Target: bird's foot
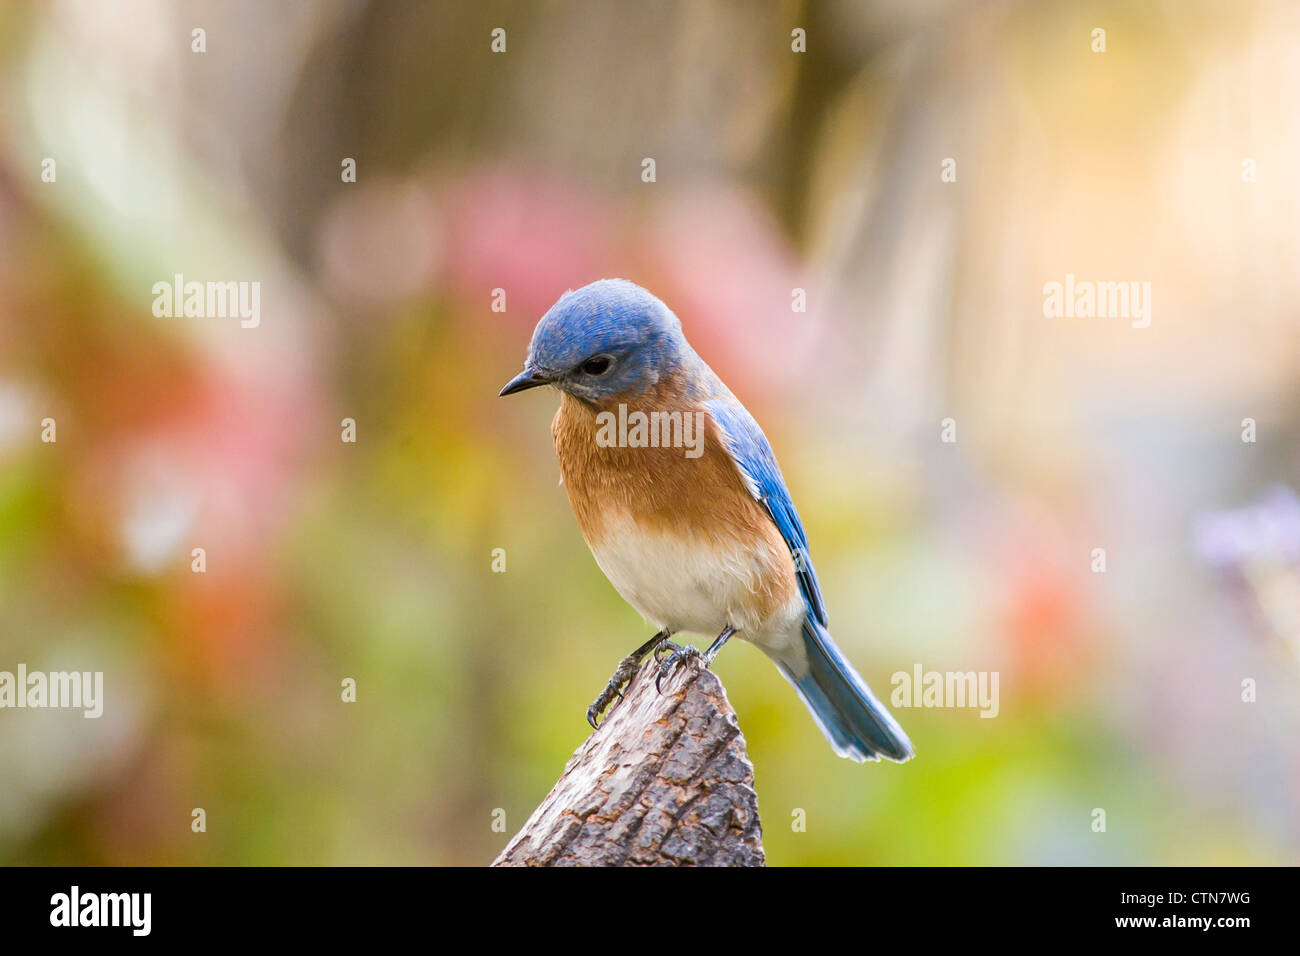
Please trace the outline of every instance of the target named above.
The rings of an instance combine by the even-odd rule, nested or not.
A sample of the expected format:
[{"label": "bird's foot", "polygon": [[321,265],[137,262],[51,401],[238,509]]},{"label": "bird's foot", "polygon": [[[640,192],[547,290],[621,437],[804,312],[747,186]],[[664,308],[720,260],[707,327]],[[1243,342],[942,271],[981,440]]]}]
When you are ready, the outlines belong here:
[{"label": "bird's foot", "polygon": [[667,632],[660,632],[644,645],[622,659],[605,687],[586,711],[586,719],[593,729],[598,729],[600,716],[613,704],[615,698],[622,699],[624,686],[628,684],[634,676],[647,653],[654,652],[658,661],[658,647],[667,642]]},{"label": "bird's foot", "polygon": [[653,656],[656,664],[661,664],[664,658],[665,653],[675,653],[682,650],[681,646],[669,640],[664,640],[657,645],[653,650]]},{"label": "bird's foot", "polygon": [[598,729],[600,717],[616,698],[623,699],[623,688],[633,677],[640,663],[640,659],[630,655],[622,660],[604,688],[586,711],[586,719],[593,729]]},{"label": "bird's foot", "polygon": [[661,647],[667,646],[672,648],[672,652],[660,661],[658,649],[656,649],[655,658],[659,665],[659,670],[656,680],[656,688],[659,693],[663,693],[661,684],[664,678],[691,658],[702,659],[703,655],[694,645],[679,646],[666,641]]}]

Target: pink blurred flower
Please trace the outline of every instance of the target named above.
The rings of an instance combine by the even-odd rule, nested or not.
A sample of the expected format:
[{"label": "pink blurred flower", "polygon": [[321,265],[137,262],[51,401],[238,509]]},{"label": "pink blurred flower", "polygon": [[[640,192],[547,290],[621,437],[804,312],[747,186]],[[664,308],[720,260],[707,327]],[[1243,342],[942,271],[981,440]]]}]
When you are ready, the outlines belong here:
[{"label": "pink blurred flower", "polygon": [[447,277],[452,286],[469,302],[482,302],[486,311],[494,287],[507,291],[507,312],[500,318],[530,331],[543,313],[569,287],[575,288],[618,271],[619,256],[611,248],[616,238],[611,224],[612,214],[589,190],[580,189],[536,171],[500,168],[467,177],[450,190],[447,209],[448,226]]},{"label": "pink blurred flower", "polygon": [[358,184],[345,188],[326,216],[318,237],[318,263],[323,282],[333,295],[349,305],[377,309],[397,304],[429,289],[438,270],[443,243],[443,224],[429,191],[420,183],[380,179],[371,184]]},{"label": "pink blurred flower", "polygon": [[[744,390],[761,393],[765,387],[781,392],[794,388],[806,376],[813,373],[830,324],[830,304],[820,300],[801,273],[795,254],[777,225],[747,193],[718,186],[676,194],[660,207],[646,230],[645,240],[654,265],[664,280],[653,290],[678,313],[693,344],[723,378],[739,388],[746,380],[754,386]],[[792,311],[794,289],[803,288],[807,296],[807,312]]]}]

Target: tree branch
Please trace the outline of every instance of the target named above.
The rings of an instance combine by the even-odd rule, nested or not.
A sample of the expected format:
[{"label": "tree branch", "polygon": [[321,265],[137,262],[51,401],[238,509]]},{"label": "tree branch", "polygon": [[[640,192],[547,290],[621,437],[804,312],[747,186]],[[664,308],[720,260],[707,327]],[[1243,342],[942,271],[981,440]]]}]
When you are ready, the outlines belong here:
[{"label": "tree branch", "polygon": [[717,677],[693,658],[664,680],[662,696],[655,688],[655,664],[652,656],[644,663],[603,724],[575,752],[555,786],[494,862],[492,866],[606,866],[685,865],[761,866],[764,859],[753,772],[735,714]]}]

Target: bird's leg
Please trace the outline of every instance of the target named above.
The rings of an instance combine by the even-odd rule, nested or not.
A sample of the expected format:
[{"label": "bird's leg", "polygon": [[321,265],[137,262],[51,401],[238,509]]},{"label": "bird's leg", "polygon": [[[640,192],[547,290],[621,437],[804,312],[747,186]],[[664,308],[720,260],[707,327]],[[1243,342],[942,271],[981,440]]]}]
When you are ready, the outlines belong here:
[{"label": "bird's leg", "polygon": [[728,625],[712,643],[703,655],[703,660],[706,667],[710,667],[717,655],[730,638],[736,633],[736,628]]},{"label": "bird's leg", "polygon": [[[720,650],[736,632],[736,628],[728,625],[703,654],[692,645],[680,646],[667,642],[656,649],[656,661],[660,661],[659,673],[656,678],[656,688],[662,693],[661,682],[675,667],[679,666],[686,660],[693,657],[702,659],[706,667],[710,666]],[[662,647],[672,647],[672,653],[661,661],[658,655]]]},{"label": "bird's leg", "polygon": [[668,641],[672,632],[666,629],[661,631],[620,661],[618,666],[606,686],[587,710],[586,714],[588,722],[594,729],[598,729],[598,721],[603,712],[611,705],[615,697],[623,698],[622,687],[631,680],[645,656],[652,652],[657,653],[660,646]]}]

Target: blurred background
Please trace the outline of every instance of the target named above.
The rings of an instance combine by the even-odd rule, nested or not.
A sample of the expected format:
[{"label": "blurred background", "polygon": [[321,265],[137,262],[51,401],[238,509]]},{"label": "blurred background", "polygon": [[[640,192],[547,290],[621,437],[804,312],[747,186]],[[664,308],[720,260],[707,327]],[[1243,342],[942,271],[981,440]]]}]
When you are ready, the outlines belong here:
[{"label": "blurred background", "polygon": [[[641,282],[678,313],[693,344],[765,426],[805,520],[837,640],[883,699],[897,670],[998,671],[1001,710],[894,709],[920,755],[909,765],[855,765],[834,756],[789,686],[755,648],[732,644],[718,661],[752,754],[770,864],[1275,864],[1300,861],[1300,180],[1300,7],[1286,1],[718,3],[46,2],[0,6],[0,670],[104,670],[105,712],[0,710],[0,862],[38,864],[487,864],[525,820],[588,732],[582,714],[621,656],[652,633],[601,576],[572,519],[550,442],[553,391],[497,400],[542,312],[566,289],[612,275]],[[153,316],[153,282],[186,279],[261,282],[261,322]],[[1044,286],[1077,279],[1151,282],[1151,322],[1044,317]]]}]

